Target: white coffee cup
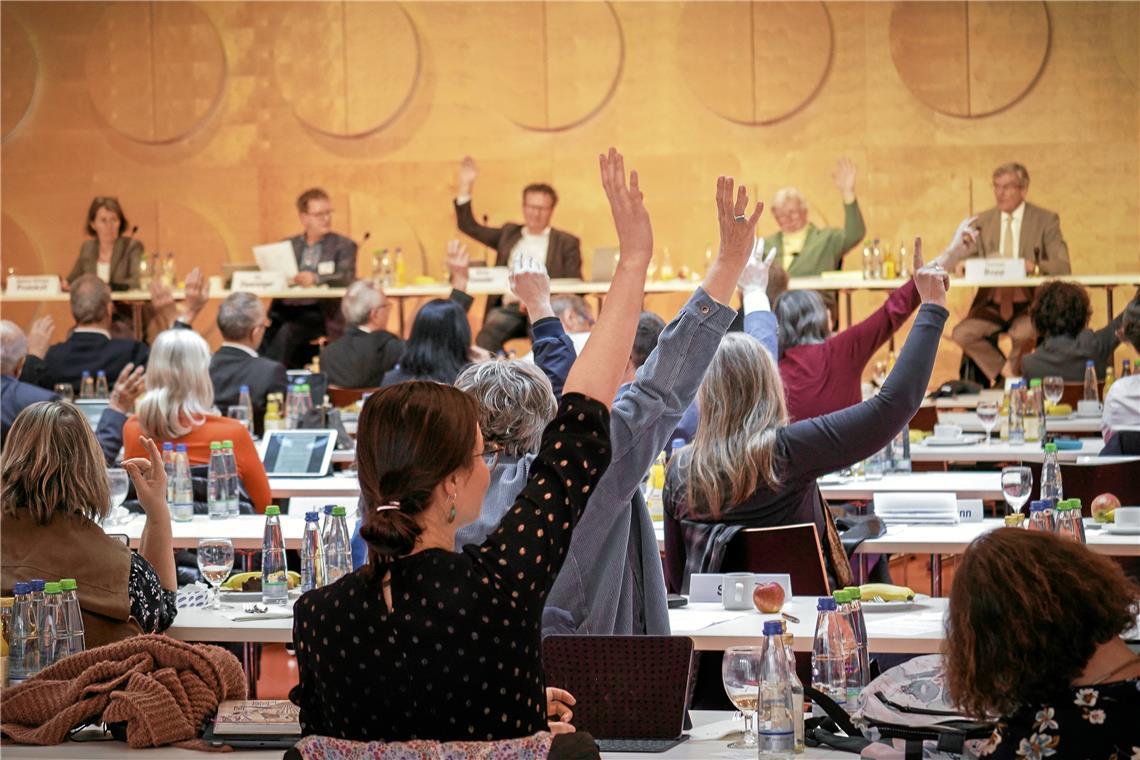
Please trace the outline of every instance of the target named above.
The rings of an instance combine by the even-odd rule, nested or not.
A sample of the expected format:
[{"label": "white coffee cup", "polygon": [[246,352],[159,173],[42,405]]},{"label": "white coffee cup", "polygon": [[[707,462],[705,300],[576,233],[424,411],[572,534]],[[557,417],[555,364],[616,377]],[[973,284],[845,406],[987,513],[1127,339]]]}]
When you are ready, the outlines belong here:
[{"label": "white coffee cup", "polygon": [[1100,416],[1103,408],[1101,402],[1094,400],[1079,400],[1077,404],[1077,414],[1081,416]]},{"label": "white coffee cup", "polygon": [[1114,511],[1115,524],[1119,527],[1131,530],[1140,530],[1140,506],[1131,506],[1127,507],[1119,507]]},{"label": "white coffee cup", "polygon": [[725,610],[743,610],[752,608],[752,594],[754,586],[754,574],[743,572],[741,573],[730,573],[724,574],[722,582],[722,602]]},{"label": "white coffee cup", "polygon": [[939,423],[934,425],[933,430],[933,437],[940,440],[952,440],[960,438],[962,434],[962,429],[959,425],[946,423]]},{"label": "white coffee cup", "polygon": [[213,275],[208,278],[209,287],[212,292],[217,293],[221,292],[225,290],[225,282],[223,277],[219,275]]}]

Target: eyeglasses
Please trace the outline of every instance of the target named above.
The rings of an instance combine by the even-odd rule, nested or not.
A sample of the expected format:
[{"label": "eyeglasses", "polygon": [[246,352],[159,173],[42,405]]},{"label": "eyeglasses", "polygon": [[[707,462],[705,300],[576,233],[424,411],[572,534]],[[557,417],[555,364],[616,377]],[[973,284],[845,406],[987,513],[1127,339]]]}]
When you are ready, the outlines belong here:
[{"label": "eyeglasses", "polygon": [[496,466],[503,448],[499,446],[489,445],[484,448],[480,455],[484,460],[488,467],[492,469]]},{"label": "eyeglasses", "polygon": [[531,204],[524,204],[524,209],[533,211],[548,212],[553,210],[553,206],[543,206]]},{"label": "eyeglasses", "polygon": [[334,212],[330,208],[330,210],[318,212],[306,212],[307,215],[318,218],[331,218]]}]

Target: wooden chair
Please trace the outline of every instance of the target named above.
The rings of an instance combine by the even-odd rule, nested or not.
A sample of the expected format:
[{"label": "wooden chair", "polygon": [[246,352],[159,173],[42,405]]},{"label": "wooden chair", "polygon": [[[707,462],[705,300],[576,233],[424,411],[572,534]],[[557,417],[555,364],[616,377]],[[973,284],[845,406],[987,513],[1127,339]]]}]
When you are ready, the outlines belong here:
[{"label": "wooden chair", "polygon": [[726,546],[721,572],[789,573],[791,577],[792,593],[798,596],[825,596],[831,593],[816,527],[813,523],[785,526],[742,529]]},{"label": "wooden chair", "polygon": [[[1136,477],[1140,469],[1140,463],[1133,461],[1114,461],[1110,458],[1103,462],[1061,463],[1062,486],[1064,497],[1081,499],[1083,516],[1091,516],[1091,503],[1099,494],[1111,492],[1119,498],[1122,504],[1140,504],[1140,480]],[[1040,489],[1041,463],[1028,463],[1033,472],[1034,482],[1033,495],[1038,494]]]},{"label": "wooden chair", "polygon": [[380,389],[378,387],[370,388],[344,388],[334,385],[330,385],[328,389],[329,398],[333,406],[339,408],[343,408],[351,405],[360,400],[366,394],[370,394]]}]

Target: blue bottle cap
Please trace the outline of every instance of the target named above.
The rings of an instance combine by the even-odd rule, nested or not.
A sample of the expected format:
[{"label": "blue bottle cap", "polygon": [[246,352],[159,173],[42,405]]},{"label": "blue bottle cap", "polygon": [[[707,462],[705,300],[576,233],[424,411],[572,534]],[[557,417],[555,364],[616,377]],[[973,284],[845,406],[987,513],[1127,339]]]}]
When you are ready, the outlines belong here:
[{"label": "blue bottle cap", "polygon": [[1086,367],[1096,366],[1095,365],[1094,360],[1091,360],[1091,359],[1086,361]]},{"label": "blue bottle cap", "polygon": [[107,373],[103,370],[98,370],[97,372],[97,376],[100,377],[105,377]]},{"label": "blue bottle cap", "polygon": [[82,373],[82,377],[87,378],[91,376],[91,374],[89,370],[84,370]]},{"label": "blue bottle cap", "polygon": [[187,445],[183,443],[176,444],[176,451],[182,453],[187,452]]},{"label": "blue bottle cap", "polygon": [[43,592],[45,585],[45,579],[34,579],[29,581],[28,581],[31,591],[36,592]]},{"label": "blue bottle cap", "polygon": [[317,511],[310,511],[306,513],[305,518],[305,522],[319,522],[320,517],[320,513]]},{"label": "blue bottle cap", "polygon": [[837,609],[835,601],[833,597],[819,597],[817,604],[817,611],[833,611]]},{"label": "blue bottle cap", "polygon": [[28,584],[25,582],[18,582],[14,584],[13,593],[15,596],[26,595],[30,590]]},{"label": "blue bottle cap", "polygon": [[325,514],[330,516],[333,514],[333,510],[335,505],[328,504],[324,506],[323,510]]},{"label": "blue bottle cap", "polygon": [[772,635],[782,635],[784,631],[781,621],[777,620],[764,621],[763,630],[763,635],[767,636]]},{"label": "blue bottle cap", "polygon": [[167,442],[163,442],[162,447],[162,451],[173,451],[173,443],[168,441]]},{"label": "blue bottle cap", "polygon": [[1037,512],[1046,510],[1052,508],[1052,501],[1048,498],[1043,500],[1035,500],[1030,502],[1030,512]]},{"label": "blue bottle cap", "polygon": [[239,392],[249,393],[250,389],[248,385],[241,385],[240,388]]},{"label": "blue bottle cap", "polygon": [[670,447],[674,449],[686,446],[685,439],[681,438],[674,438],[671,442]]}]

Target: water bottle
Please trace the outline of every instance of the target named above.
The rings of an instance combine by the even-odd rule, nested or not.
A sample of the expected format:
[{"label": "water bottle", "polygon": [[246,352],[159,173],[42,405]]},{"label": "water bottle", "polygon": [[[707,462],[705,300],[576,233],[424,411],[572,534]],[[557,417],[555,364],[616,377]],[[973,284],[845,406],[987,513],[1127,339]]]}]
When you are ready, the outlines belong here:
[{"label": "water bottle", "polygon": [[262,557],[262,592],[263,602],[268,605],[286,605],[288,601],[288,589],[287,560],[280,522],[280,508],[275,505],[269,505],[266,510]]},{"label": "water bottle", "polygon": [[[332,516],[335,505],[327,504],[323,507],[323,512],[320,531],[323,544],[327,550],[331,534]],[[327,552],[326,554],[326,562],[327,560]]]},{"label": "water bottle", "polygon": [[1026,529],[1039,531],[1047,533],[1053,533],[1055,529],[1052,506],[1053,502],[1049,500],[1041,500],[1031,501],[1029,507],[1030,511]]},{"label": "water bottle", "polygon": [[1124,359],[1122,363],[1121,377],[1128,377],[1132,375],[1132,368],[1131,363],[1129,359]]},{"label": "water bottle", "polygon": [[208,466],[207,499],[208,512],[210,519],[225,519],[228,515],[228,477],[221,442],[215,441],[210,443],[210,456]]},{"label": "water bottle", "polygon": [[30,606],[32,617],[33,631],[37,636],[42,623],[44,598],[45,581],[41,579],[28,580]]},{"label": "water bottle", "polygon": [[1011,387],[1010,392],[1008,422],[1008,443],[1015,445],[1025,443],[1024,417],[1025,403],[1025,392],[1024,381],[1015,381]]},{"label": "water bottle", "polygon": [[1088,401],[1099,401],[1099,397],[1095,365],[1093,360],[1087,360],[1085,368],[1083,394],[1082,399]]},{"label": "water bottle", "polygon": [[98,370],[95,382],[95,386],[94,397],[97,399],[108,399],[110,394],[109,393],[108,383],[106,373],[104,370]]},{"label": "water bottle", "polygon": [[61,579],[59,583],[62,593],[62,602],[67,634],[67,654],[75,654],[85,650],[85,628],[77,591],[77,583],[75,579]]},{"label": "water bottle", "polygon": [[251,436],[254,434],[254,413],[252,400],[250,390],[248,385],[241,385],[239,395],[239,405],[246,409],[246,416],[245,423],[247,430]]},{"label": "water bottle", "polygon": [[9,674],[9,685],[14,685],[33,675],[39,671],[39,651],[34,616],[30,596],[31,592],[30,583],[19,582],[14,585],[14,599],[10,637]]},{"label": "water bottle", "polygon": [[329,524],[328,537],[324,544],[327,572],[327,582],[331,584],[352,571],[351,544],[351,535],[347,526],[345,506],[333,506]]},{"label": "water bottle", "polygon": [[163,464],[166,476],[167,490],[167,504],[172,506],[175,500],[174,459],[174,448],[172,443],[168,441],[162,444],[162,456]]},{"label": "water bottle", "polygon": [[173,521],[185,522],[192,521],[194,513],[193,489],[189,461],[186,444],[180,443],[175,446],[174,463],[174,487],[173,491],[174,498],[170,508]]},{"label": "water bottle", "polygon": [[792,758],[795,742],[794,699],[788,671],[787,656],[784,645],[782,620],[769,620],[764,623],[763,634],[765,638],[762,651],[759,678],[759,692],[757,706],[757,741],[759,758]]},{"label": "water bottle", "polygon": [[1044,400],[1042,386],[1042,379],[1034,378],[1029,381],[1029,386],[1025,393],[1025,405],[1023,409],[1023,419],[1024,437],[1026,441],[1039,441],[1044,438],[1045,422]]},{"label": "water bottle", "polygon": [[44,588],[44,603],[42,619],[39,629],[40,665],[41,669],[46,668],[68,655],[68,640],[67,621],[63,608],[61,588],[59,582],[47,582]]},{"label": "water bottle", "polygon": [[869,651],[867,629],[863,610],[861,605],[862,593],[859,586],[850,586],[843,589],[848,595],[851,615],[850,620],[858,646],[859,662],[865,685],[870,681]]},{"label": "water bottle", "polygon": [[298,388],[296,403],[296,418],[297,420],[296,427],[300,428],[303,424],[306,415],[312,408],[311,387],[307,384],[301,384]]},{"label": "water bottle", "polygon": [[1055,443],[1047,443],[1044,448],[1045,456],[1041,471],[1040,500],[1051,500],[1052,504],[1059,505],[1063,498],[1062,476],[1057,458],[1057,448]]},{"label": "water bottle", "polygon": [[237,471],[233,440],[222,440],[222,457],[226,470],[226,515],[231,516],[238,516],[240,512],[240,477]]},{"label": "water bottle", "polygon": [[805,752],[804,729],[804,687],[798,676],[794,648],[794,635],[785,630],[783,637],[784,648],[787,659],[788,673],[793,700],[793,752],[799,754]]},{"label": "water bottle", "polygon": [[1056,534],[1061,537],[1067,538],[1082,544],[1086,543],[1086,538],[1082,515],[1082,508],[1080,500],[1075,498],[1061,501],[1057,507]]},{"label": "water bottle", "polygon": [[94,381],[92,379],[90,371],[84,370],[81,377],[80,398],[83,399],[93,399],[95,395]]},{"label": "water bottle", "polygon": [[667,462],[671,461],[678,451],[686,445],[684,438],[675,438],[670,442],[669,454],[667,460]]},{"label": "water bottle", "polygon": [[838,590],[832,594],[836,604],[836,614],[841,623],[844,639],[844,645],[847,655],[844,667],[845,675],[846,702],[849,709],[853,710],[857,703],[859,695],[866,684],[865,672],[862,668],[863,655],[850,602],[850,594],[845,590]]},{"label": "water bottle", "polygon": [[909,428],[905,424],[888,447],[890,454],[888,458],[888,468],[891,473],[908,473],[912,472]]},{"label": "water bottle", "polygon": [[[836,614],[836,603],[832,597],[819,597],[817,604],[817,616],[812,653],[812,687],[825,694],[846,710],[846,663],[848,655],[840,619]],[[816,705],[813,709],[813,716],[820,717],[826,713]]]},{"label": "water bottle", "polygon": [[306,512],[304,529],[301,550],[301,587],[302,593],[324,586],[326,582],[325,561],[324,550],[319,528],[320,513],[316,511]]}]

